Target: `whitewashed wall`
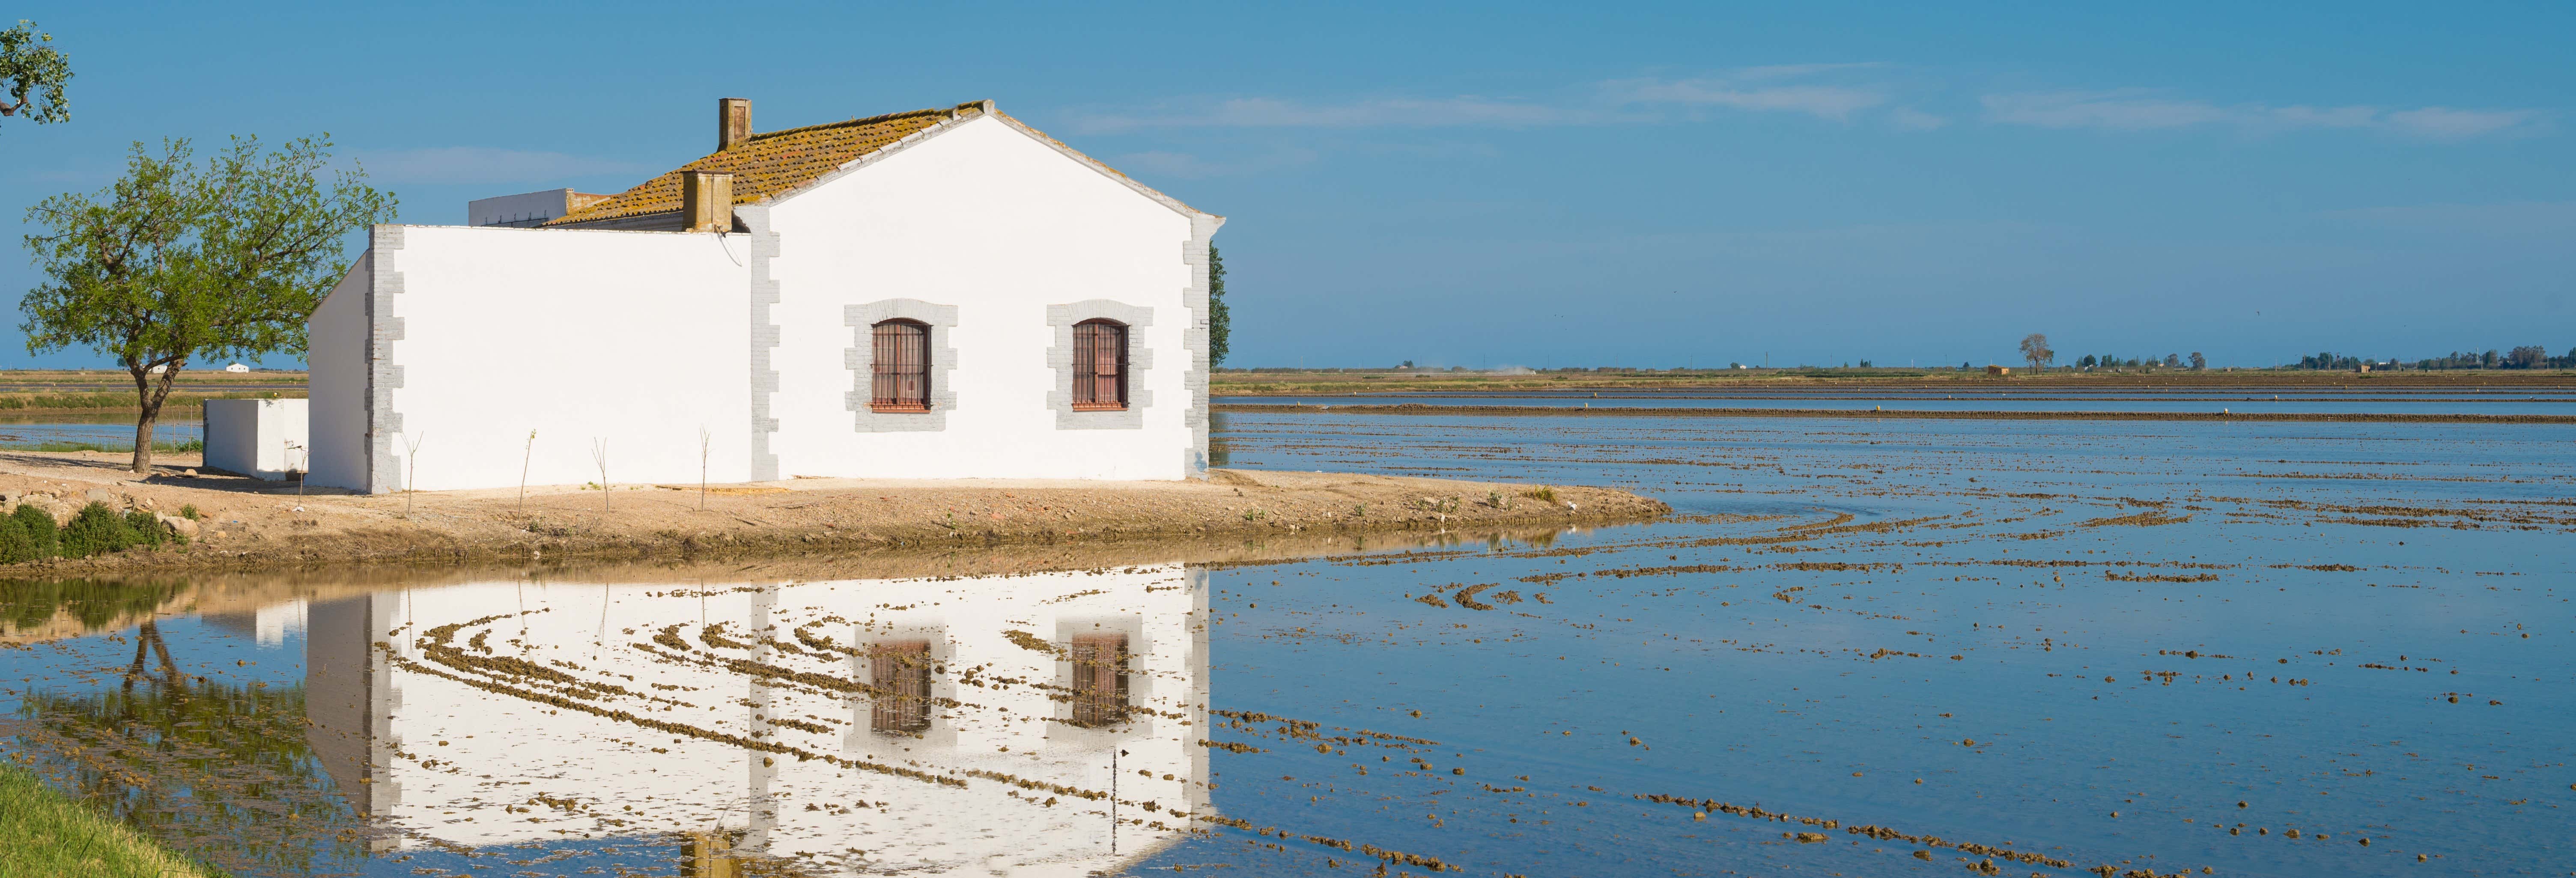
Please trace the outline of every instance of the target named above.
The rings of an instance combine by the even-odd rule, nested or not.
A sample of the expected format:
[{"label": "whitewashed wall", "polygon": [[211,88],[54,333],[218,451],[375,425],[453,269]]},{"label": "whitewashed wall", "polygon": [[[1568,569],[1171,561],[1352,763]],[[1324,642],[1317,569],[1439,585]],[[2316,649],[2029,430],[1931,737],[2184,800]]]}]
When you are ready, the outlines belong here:
[{"label": "whitewashed wall", "polygon": [[265,480],[282,480],[307,467],[309,441],[309,399],[209,399],[203,403],[204,443],[202,457],[204,466]]},{"label": "whitewashed wall", "polygon": [[525,453],[530,484],[580,484],[601,477],[591,454],[594,440],[606,441],[610,482],[698,482],[701,469],[700,429],[710,438],[708,479],[722,483],[748,480],[748,329],[746,239],[708,234],[498,228],[406,227],[401,248],[390,253],[403,290],[391,297],[401,336],[388,347],[402,380],[389,399],[401,422],[391,450],[398,462],[417,443],[417,461],[401,461],[396,471],[425,491],[517,485]]},{"label": "whitewashed wall", "polygon": [[362,490],[367,487],[368,412],[366,406],[369,325],[366,312],[373,253],[359,259],[308,320],[309,360],[308,452],[312,469],[307,475],[309,484]]},{"label": "whitewashed wall", "polygon": [[[953,579],[808,582],[741,591],[728,582],[667,595],[666,586],[499,582],[363,597],[318,608],[307,648],[313,724],[307,735],[345,789],[365,789],[373,812],[407,833],[399,845],[489,845],[560,840],[567,831],[605,835],[747,829],[743,851],[867,851],[848,872],[1081,877],[1179,839],[1192,814],[1210,813],[1205,729],[1208,667],[1205,581],[1176,563],[1100,571]],[[669,624],[696,650],[708,623],[722,624],[723,638],[794,641],[797,627],[849,647],[887,636],[928,637],[942,662],[933,693],[954,701],[938,709],[930,731],[919,738],[870,732],[867,699],[772,683],[705,664],[655,657],[668,648],[640,646]],[[572,710],[552,710],[441,676],[394,668],[368,641],[383,638],[403,660],[428,665],[415,640],[435,627],[500,614],[507,618],[456,631],[458,644],[487,631],[493,650],[671,699],[607,698],[603,709],[640,711],[660,720],[964,780],[964,786],[942,785],[767,754]],[[1148,709],[1117,729],[1083,729],[1049,719],[1070,715],[1043,684],[1061,683],[1071,663],[1014,643],[1003,632],[1021,629],[1058,647],[1096,627],[1130,633],[1131,704]],[[1123,748],[1118,789],[1124,826],[1118,856],[1109,852],[1106,803],[1015,788],[973,770],[1092,790],[1109,789],[1111,750]],[[868,670],[853,660],[762,648],[710,653],[865,681]],[[501,810],[539,795],[580,800],[581,811]],[[831,727],[825,734],[767,721],[784,717]],[[319,628],[327,614],[345,631]]]},{"label": "whitewashed wall", "polygon": [[[781,251],[770,265],[781,299],[771,312],[780,335],[774,361],[780,384],[769,405],[780,426],[773,443],[781,475],[932,478],[1009,477],[1183,479],[1194,436],[1183,420],[1190,401],[1183,292],[1191,279],[1181,253],[1192,232],[1189,218],[986,115],[776,204],[769,214]],[[950,334],[958,365],[946,375],[957,402],[940,431],[860,432],[846,395],[865,386],[845,364],[845,351],[866,343],[863,329],[844,325],[844,306],[900,298],[958,307],[959,324]],[[1131,396],[1151,396],[1138,429],[1060,429],[1046,396],[1057,380],[1047,354],[1056,343],[1046,307],[1095,299],[1152,308],[1152,325],[1133,328],[1130,347],[1152,364],[1131,377]]]}]

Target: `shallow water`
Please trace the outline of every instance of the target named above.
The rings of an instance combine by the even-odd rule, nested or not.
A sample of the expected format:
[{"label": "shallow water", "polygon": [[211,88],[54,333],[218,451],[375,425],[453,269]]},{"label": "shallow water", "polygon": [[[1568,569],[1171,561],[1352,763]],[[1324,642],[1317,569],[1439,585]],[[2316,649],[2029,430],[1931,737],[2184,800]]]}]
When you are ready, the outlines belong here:
[{"label": "shallow water", "polygon": [[1398,404],[1563,407],[1717,408],[1930,411],[2007,411],[2359,414],[2576,414],[2576,396],[2548,391],[2506,394],[2419,394],[2319,395],[2312,391],[2200,393],[2158,391],[2148,395],[2115,392],[1923,393],[1912,392],[1790,393],[1588,394],[1374,394],[1220,397],[1217,402],[1260,405],[1377,405]]},{"label": "shallow water", "polygon": [[[135,435],[134,414],[98,416],[34,416],[0,417],[0,449],[38,447],[48,443],[88,443],[105,449],[132,451]],[[165,419],[156,423],[155,436],[156,448],[162,443],[180,444],[204,439],[202,421],[182,419]]]},{"label": "shallow water", "polygon": [[1224,415],[1234,465],[1625,485],[1673,502],[1674,520],[1544,537],[1193,566],[1147,556],[1110,569],[1006,575],[715,576],[677,583],[648,572],[308,576],[291,583],[165,582],[139,592],[78,584],[12,583],[0,683],[19,704],[0,746],[158,835],[246,874],[662,874],[728,857],[783,874],[1054,874],[1232,867],[1246,874],[1428,873],[1431,860],[1483,875],[1946,874],[2079,875],[2096,866],[2166,875],[2562,874],[2568,867],[2570,626],[2571,428],[2553,426],[1585,420]]}]

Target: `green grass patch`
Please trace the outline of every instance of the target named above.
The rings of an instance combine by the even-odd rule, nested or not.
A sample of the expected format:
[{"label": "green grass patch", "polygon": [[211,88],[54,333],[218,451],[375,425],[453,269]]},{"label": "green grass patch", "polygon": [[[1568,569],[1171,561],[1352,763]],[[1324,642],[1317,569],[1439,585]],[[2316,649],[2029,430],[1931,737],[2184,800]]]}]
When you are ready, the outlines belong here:
[{"label": "green grass patch", "polygon": [[180,855],[130,829],[52,791],[27,769],[0,761],[0,829],[0,876],[104,876],[108,878],[191,878],[224,874]]},{"label": "green grass patch", "polygon": [[[31,443],[0,443],[0,447],[4,447],[10,450],[67,453],[74,452],[131,453],[133,447],[131,443],[112,443],[61,441],[44,441]],[[187,453],[202,452],[204,447],[201,438],[175,442],[155,441],[153,445],[156,452]]]},{"label": "green grass patch", "polygon": [[[137,393],[129,392],[109,392],[105,393],[36,393],[0,394],[0,411],[18,410],[134,412],[140,410]],[[172,411],[172,407],[197,405],[209,399],[305,398],[304,391],[261,391],[245,390],[195,393],[174,391],[164,400],[164,412]]]}]

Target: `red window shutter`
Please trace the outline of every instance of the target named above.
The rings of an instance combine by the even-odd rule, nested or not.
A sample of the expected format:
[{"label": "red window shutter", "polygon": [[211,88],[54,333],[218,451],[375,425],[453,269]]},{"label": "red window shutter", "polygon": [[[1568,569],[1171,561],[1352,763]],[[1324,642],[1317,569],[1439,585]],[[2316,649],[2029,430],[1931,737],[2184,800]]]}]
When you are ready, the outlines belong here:
[{"label": "red window shutter", "polygon": [[872,700],[870,726],[873,731],[918,735],[930,728],[930,674],[929,643],[925,641],[874,644],[868,650],[871,667]]},{"label": "red window shutter", "polygon": [[1123,721],[1128,711],[1128,661],[1127,638],[1122,634],[1077,636],[1072,641],[1073,681],[1073,723],[1085,726],[1103,726]]},{"label": "red window shutter", "polygon": [[1105,320],[1094,320],[1078,324],[1075,329],[1073,404],[1077,410],[1114,410],[1127,408],[1127,368],[1128,326]]},{"label": "red window shutter", "polygon": [[879,412],[927,412],[929,408],[929,386],[928,325],[908,320],[891,320],[876,324],[873,329],[872,410]]}]

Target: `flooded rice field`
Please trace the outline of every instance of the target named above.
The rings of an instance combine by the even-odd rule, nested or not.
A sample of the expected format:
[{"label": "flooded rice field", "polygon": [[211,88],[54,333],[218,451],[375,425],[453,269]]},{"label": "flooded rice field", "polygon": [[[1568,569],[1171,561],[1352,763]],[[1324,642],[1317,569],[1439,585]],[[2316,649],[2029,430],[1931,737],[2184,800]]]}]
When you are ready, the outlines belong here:
[{"label": "flooded rice field", "polygon": [[1283,405],[1378,405],[1407,403],[1433,405],[1566,407],[1587,406],[1674,408],[1938,411],[2199,413],[2567,415],[2576,413],[2576,395],[2555,389],[2503,392],[2467,392],[2321,393],[2312,389],[2247,391],[2070,391],[2042,389],[1998,392],[1819,391],[1495,393],[1410,393],[1220,397],[1220,403]]},{"label": "flooded rice field", "polygon": [[1533,536],[1425,535],[1400,548],[1328,545],[1300,556],[1203,564],[1149,556],[1106,567],[981,575],[972,553],[838,576],[563,570],[1,584],[0,754],[186,851],[241,874],[492,875],[1224,874],[1417,875],[2561,875],[2576,867],[2565,830],[2576,793],[2569,567],[2576,558],[2576,428],[2558,426],[1598,419],[1434,418],[1220,415],[1232,466],[1514,479],[1528,492],[1459,502],[1544,502],[1546,484],[1606,484],[1652,493],[1677,509],[1663,522]]},{"label": "flooded rice field", "polygon": [[[106,449],[132,451],[135,435],[135,414],[90,415],[0,416],[0,449],[32,449],[71,443],[91,445]],[[156,423],[155,443],[183,444],[193,441],[202,442],[204,433],[202,421],[183,418],[165,418]]]}]

